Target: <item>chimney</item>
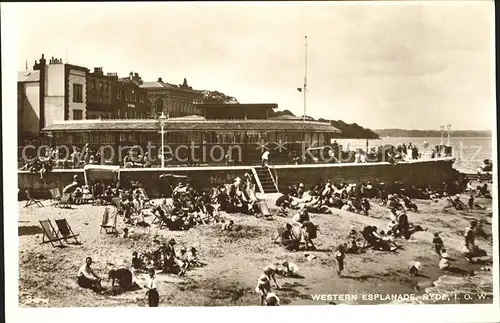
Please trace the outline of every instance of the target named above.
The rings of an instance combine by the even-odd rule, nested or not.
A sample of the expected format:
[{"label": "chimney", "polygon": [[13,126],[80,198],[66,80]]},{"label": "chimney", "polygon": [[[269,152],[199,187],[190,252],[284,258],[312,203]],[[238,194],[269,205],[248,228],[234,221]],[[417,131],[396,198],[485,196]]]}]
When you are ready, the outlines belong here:
[{"label": "chimney", "polygon": [[158,79],[158,82],[163,83],[162,79],[160,76]]}]

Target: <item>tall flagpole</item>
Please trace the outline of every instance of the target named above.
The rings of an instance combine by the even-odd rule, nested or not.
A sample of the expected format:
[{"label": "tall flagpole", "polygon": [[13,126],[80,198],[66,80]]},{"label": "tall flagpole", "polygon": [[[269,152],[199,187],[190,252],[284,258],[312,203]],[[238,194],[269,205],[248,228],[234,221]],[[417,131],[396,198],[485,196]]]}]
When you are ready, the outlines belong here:
[{"label": "tall flagpole", "polygon": [[304,107],[303,120],[305,123],[306,117],[306,106],[307,98],[306,100],[307,92],[307,34],[305,37],[305,70],[304,85],[303,89],[304,95]]}]

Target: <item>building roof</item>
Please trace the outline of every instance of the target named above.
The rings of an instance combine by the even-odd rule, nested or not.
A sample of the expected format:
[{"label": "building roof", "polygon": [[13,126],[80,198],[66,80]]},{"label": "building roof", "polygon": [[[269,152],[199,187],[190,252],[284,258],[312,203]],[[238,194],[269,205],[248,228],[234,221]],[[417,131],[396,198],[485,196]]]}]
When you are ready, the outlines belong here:
[{"label": "building roof", "polygon": [[282,115],[280,116],[276,116],[270,117],[270,119],[279,120],[300,120],[304,119],[302,117],[287,115]]},{"label": "building roof", "polygon": [[142,88],[155,89],[153,88],[164,89],[162,88],[171,89],[176,88],[175,86],[170,84],[156,81],[153,82],[142,82],[144,83],[139,86]]},{"label": "building roof", "polygon": [[274,103],[253,103],[249,104],[233,103],[208,103],[204,104],[198,104],[195,106],[201,109],[220,108],[254,108],[277,109],[278,105]]},{"label": "building roof", "polygon": [[[304,131],[327,132],[341,132],[337,128],[333,127],[329,123],[319,122],[287,120],[271,120],[267,119],[261,120],[254,119],[242,120],[205,120],[198,118],[194,119],[182,118],[171,118],[166,120],[165,125],[166,131]],[[56,122],[44,128],[43,132],[111,131],[157,131],[161,128],[159,120],[152,119],[130,120],[111,120],[92,120],[64,121]]]},{"label": "building roof", "polygon": [[18,82],[36,82],[40,80],[40,72],[39,70],[36,70],[32,71],[22,71],[18,72]]}]

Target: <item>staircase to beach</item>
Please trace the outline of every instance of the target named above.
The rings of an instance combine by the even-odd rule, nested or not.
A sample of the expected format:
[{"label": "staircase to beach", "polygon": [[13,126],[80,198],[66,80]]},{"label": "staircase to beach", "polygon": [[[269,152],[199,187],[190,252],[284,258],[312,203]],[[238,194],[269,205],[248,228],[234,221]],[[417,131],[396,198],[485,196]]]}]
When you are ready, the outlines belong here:
[{"label": "staircase to beach", "polygon": [[273,176],[269,167],[253,167],[253,171],[256,181],[261,193],[275,193],[279,192],[277,182],[277,173]]}]

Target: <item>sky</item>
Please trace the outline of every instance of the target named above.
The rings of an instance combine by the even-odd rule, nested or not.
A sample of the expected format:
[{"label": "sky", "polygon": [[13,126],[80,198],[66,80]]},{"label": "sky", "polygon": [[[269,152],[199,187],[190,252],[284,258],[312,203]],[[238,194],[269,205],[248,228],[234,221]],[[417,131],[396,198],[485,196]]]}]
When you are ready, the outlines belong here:
[{"label": "sky", "polygon": [[399,2],[233,3],[69,3],[17,4],[18,40],[18,70],[24,70],[26,59],[30,69],[43,52],[46,58],[53,56],[73,64],[89,67],[103,67],[104,72],[117,72],[121,77],[135,71],[146,81],[153,81],[160,77],[166,82],[180,84],[185,77],[194,89],[218,90],[238,99],[240,103],[277,103],[280,111],[286,109],[302,116],[304,106],[303,95],[296,88],[303,86],[305,71],[305,35],[307,35],[307,115],[318,118],[341,120],[371,128],[437,129],[441,126],[450,124],[453,129],[489,130],[493,128],[494,90],[493,0],[437,2],[425,1]]}]

